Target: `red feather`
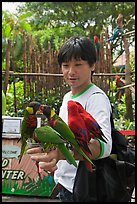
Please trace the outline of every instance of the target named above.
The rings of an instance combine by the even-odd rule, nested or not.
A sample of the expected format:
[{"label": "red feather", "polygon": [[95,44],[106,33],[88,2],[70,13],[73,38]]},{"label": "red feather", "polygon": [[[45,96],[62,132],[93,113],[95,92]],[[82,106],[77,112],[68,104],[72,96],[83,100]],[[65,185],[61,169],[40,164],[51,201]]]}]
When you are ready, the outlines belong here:
[{"label": "red feather", "polygon": [[118,75],[115,76],[116,80],[116,85],[118,88],[124,86],[125,84],[120,78]]},{"label": "red feather", "polygon": [[97,122],[92,115],[87,112],[80,103],[76,102],[75,103],[77,104],[78,108],[78,110],[85,123],[86,127],[88,131],[89,137],[89,141],[92,138],[98,138],[105,142],[107,141],[101,136],[103,136],[107,139],[104,135],[102,131],[101,132],[101,128]]},{"label": "red feather", "polygon": [[31,115],[30,114],[26,120],[26,126],[29,128],[36,128],[37,126],[37,119],[36,115],[32,115],[34,114]]},{"label": "red feather", "polygon": [[94,42],[97,43],[99,40],[97,36],[95,34],[94,38]]},{"label": "red feather", "polygon": [[[91,152],[88,147],[89,138],[88,135],[87,129],[85,123],[83,119],[80,115],[80,113],[79,113],[77,104],[74,102],[73,104],[73,101],[69,101],[68,104],[68,125],[69,127],[75,135],[77,141],[80,147],[87,156],[90,157],[92,153]],[[86,160],[85,160],[87,168],[91,171],[92,169],[92,164],[91,164]]]}]

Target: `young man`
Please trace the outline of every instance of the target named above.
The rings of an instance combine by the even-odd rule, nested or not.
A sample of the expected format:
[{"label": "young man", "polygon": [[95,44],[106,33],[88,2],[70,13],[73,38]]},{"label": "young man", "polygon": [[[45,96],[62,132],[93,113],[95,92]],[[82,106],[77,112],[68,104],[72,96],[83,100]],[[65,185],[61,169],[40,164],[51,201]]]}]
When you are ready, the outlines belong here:
[{"label": "young man", "polygon": [[[71,37],[61,48],[58,57],[58,62],[62,70],[63,75],[65,80],[69,85],[71,87],[71,91],[66,94],[63,99],[62,106],[61,106],[59,115],[68,125],[68,117],[67,104],[69,100],[73,100],[79,102],[95,119],[98,123],[102,129],[102,131],[107,139],[106,143],[100,140],[96,139],[91,139],[89,143],[89,148],[92,154],[91,160],[103,158],[109,156],[111,151],[112,146],[111,129],[110,117],[111,111],[111,106],[108,98],[106,94],[98,87],[92,83],[92,76],[94,72],[95,68],[96,58],[96,52],[95,48],[90,39],[83,37]],[[74,182],[77,168],[67,162],[57,148],[46,154],[32,155],[38,153],[42,152],[41,148],[28,149],[27,153],[31,154],[31,158],[39,163],[40,168],[54,173],[54,178],[56,183],[59,183],[63,186],[59,195],[59,197],[62,201],[66,201],[73,202],[73,197],[72,195]],[[77,160],[83,160],[82,156],[75,153],[74,155]]]}]

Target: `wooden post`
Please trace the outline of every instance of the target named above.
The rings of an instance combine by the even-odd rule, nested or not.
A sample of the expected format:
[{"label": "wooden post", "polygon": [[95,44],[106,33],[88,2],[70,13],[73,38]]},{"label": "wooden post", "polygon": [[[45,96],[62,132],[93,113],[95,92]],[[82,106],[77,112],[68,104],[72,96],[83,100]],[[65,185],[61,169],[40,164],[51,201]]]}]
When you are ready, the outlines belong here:
[{"label": "wooden post", "polygon": [[6,52],[6,68],[5,77],[3,90],[6,97],[7,88],[9,80],[9,76],[10,66],[10,55],[11,45],[11,41],[9,38],[7,47]]},{"label": "wooden post", "polygon": [[[24,68],[24,73],[27,73],[27,61],[26,48],[26,34],[25,31],[23,35],[24,41],[24,51],[23,56],[24,54],[23,58]],[[27,80],[26,76],[24,76],[24,100],[26,97],[26,90]]]},{"label": "wooden post", "polygon": [[[14,95],[14,106],[15,114],[17,117],[17,104],[16,91],[16,79],[14,75],[13,81]],[[11,47],[11,51],[12,61],[11,59],[12,63],[12,71],[15,71],[15,67],[14,56],[14,48],[13,43],[12,41]]]},{"label": "wooden post", "polygon": [[[125,35],[123,35],[122,38],[123,44],[125,51],[125,56],[126,60],[125,67],[126,71],[125,80],[125,85],[131,84],[132,83],[131,80],[131,74],[130,59],[129,44],[127,40]],[[125,91],[125,96],[126,110],[125,117],[126,119],[130,119],[130,121],[133,121],[133,114],[132,103],[132,99],[131,90],[128,88],[126,88]],[[117,23],[121,30],[122,28],[123,30],[124,25],[123,27],[123,15],[121,14],[120,13],[116,20]]]}]

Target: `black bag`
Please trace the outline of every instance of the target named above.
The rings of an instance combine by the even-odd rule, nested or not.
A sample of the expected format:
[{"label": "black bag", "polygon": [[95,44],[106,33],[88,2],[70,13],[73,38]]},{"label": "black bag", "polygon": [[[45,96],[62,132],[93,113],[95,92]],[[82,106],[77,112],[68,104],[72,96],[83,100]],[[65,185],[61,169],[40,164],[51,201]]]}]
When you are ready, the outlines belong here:
[{"label": "black bag", "polygon": [[[135,185],[135,148],[130,146],[129,146],[128,142],[124,136],[124,135],[114,128],[114,124],[111,116],[112,134],[112,149],[111,153],[112,153],[109,157],[100,159],[94,161],[95,167],[92,172],[89,172],[85,166],[84,161],[80,161],[79,164],[76,175],[73,190],[73,197],[75,202],[130,202]],[[117,154],[117,159],[114,159],[112,155]]]}]

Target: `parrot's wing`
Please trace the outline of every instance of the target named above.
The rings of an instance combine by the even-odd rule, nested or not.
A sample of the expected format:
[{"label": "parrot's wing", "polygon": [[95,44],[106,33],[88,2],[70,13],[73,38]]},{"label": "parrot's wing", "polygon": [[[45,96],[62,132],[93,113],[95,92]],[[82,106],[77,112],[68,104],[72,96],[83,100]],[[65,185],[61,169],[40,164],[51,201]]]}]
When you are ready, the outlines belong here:
[{"label": "parrot's wing", "polygon": [[39,141],[45,143],[52,143],[50,142],[57,144],[66,142],[61,138],[61,135],[55,130],[51,127],[49,126],[41,126],[43,127],[36,128],[34,132],[35,132],[37,136]]},{"label": "parrot's wing", "polygon": [[119,86],[121,87],[125,85],[126,84],[122,81],[119,81]]},{"label": "parrot's wing", "polygon": [[75,165],[73,166],[77,167],[77,164],[74,158],[70,152],[67,148],[64,143],[66,142],[62,139],[61,140],[61,135],[55,130],[51,127],[49,126],[42,126],[44,127],[40,127],[35,129],[35,133],[37,134],[37,137],[42,144],[43,144],[45,150],[46,147],[46,149],[52,145],[55,146],[53,145],[57,146],[64,156],[69,163]]}]

